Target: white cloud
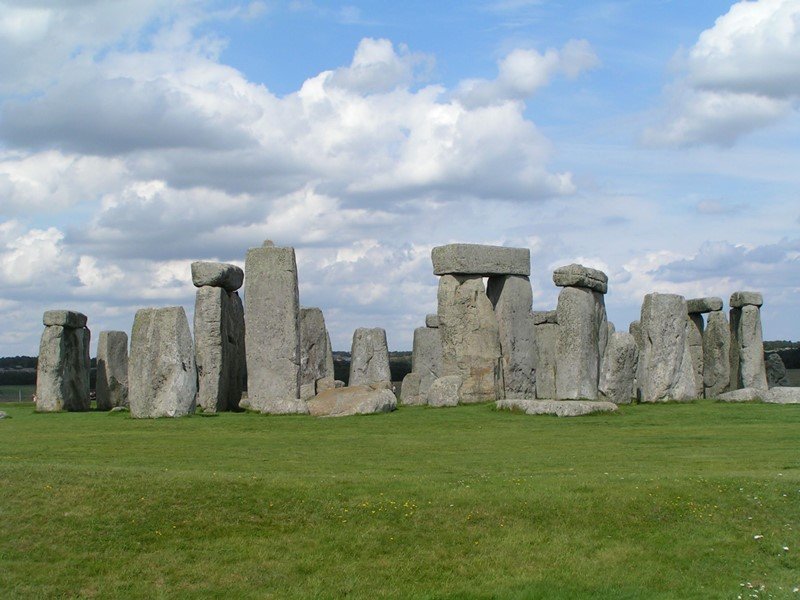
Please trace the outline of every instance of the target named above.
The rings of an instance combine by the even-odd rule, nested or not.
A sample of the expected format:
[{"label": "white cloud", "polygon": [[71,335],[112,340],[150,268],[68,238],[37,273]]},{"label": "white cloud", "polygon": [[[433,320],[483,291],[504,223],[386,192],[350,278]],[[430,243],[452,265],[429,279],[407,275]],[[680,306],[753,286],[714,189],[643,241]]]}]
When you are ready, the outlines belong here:
[{"label": "white cloud", "polygon": [[759,0],[755,2],[742,1],[732,6],[729,12],[717,19],[713,27],[703,32],[694,46],[681,58],[683,75],[668,91],[668,100],[663,123],[646,131],[644,137],[646,142],[657,145],[687,146],[707,143],[730,147],[743,135],[779,121],[796,109],[800,100],[800,69],[797,64],[800,53],[800,4],[795,0]]}]

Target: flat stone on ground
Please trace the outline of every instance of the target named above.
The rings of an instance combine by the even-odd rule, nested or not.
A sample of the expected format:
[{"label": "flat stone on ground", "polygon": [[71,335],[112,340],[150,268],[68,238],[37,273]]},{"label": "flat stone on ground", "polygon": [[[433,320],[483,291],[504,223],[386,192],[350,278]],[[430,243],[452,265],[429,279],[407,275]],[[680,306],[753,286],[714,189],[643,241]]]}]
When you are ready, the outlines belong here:
[{"label": "flat stone on ground", "polygon": [[526,248],[517,248],[472,244],[451,244],[432,248],[433,271],[435,275],[455,274],[466,275],[515,275],[530,276],[530,251]]},{"label": "flat stone on ground", "polygon": [[501,410],[520,410],[530,415],[555,415],[561,417],[572,417],[601,412],[613,412],[617,410],[617,405],[611,402],[599,401],[567,400],[535,399],[507,399],[496,402],[497,408]]},{"label": "flat stone on ground", "polygon": [[767,403],[784,404],[800,404],[800,387],[775,387],[764,393],[762,400]]},{"label": "flat stone on ground", "polygon": [[242,286],[244,279],[244,271],[236,265],[225,263],[200,261],[196,261],[191,264],[191,269],[193,284],[197,287],[208,286],[222,288],[229,292],[237,291]]},{"label": "flat stone on ground", "polygon": [[753,388],[742,388],[720,394],[717,397],[718,400],[726,402],[744,402],[761,401],[766,391]]},{"label": "flat stone on ground", "polygon": [[[268,400],[258,407],[261,413],[272,415],[282,415],[305,414],[309,414],[309,408],[306,401],[299,399],[281,399],[279,400]],[[252,406],[247,406],[248,409],[252,409]],[[241,403],[240,406],[244,407]]]},{"label": "flat stone on ground", "polygon": [[396,409],[397,401],[391,390],[383,389],[375,389],[364,386],[353,386],[326,390],[307,402],[310,415],[320,417],[333,417],[392,412]]},{"label": "flat stone on ground", "polygon": [[577,264],[570,264],[556,269],[553,273],[553,281],[556,286],[561,287],[584,287],[605,294],[608,288],[608,278],[606,274],[599,270],[590,268]]},{"label": "flat stone on ground", "polygon": [[87,316],[77,311],[63,310],[50,310],[43,313],[43,322],[44,326],[60,326],[70,328],[84,328],[87,324]]}]

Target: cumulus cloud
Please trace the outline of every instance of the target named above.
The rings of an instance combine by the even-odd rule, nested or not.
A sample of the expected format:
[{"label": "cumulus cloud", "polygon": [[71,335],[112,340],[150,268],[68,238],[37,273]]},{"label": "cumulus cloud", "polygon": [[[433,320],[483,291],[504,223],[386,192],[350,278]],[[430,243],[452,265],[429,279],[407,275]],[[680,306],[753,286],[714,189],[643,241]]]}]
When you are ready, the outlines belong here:
[{"label": "cumulus cloud", "polygon": [[800,54],[800,5],[794,0],[759,0],[755,2],[742,1],[732,6],[728,13],[718,18],[713,27],[703,32],[696,43],[685,55],[676,59],[682,66],[682,75],[667,91],[668,100],[663,124],[645,131],[644,140],[655,145],[686,146],[709,143],[728,147],[743,135],[778,121],[796,110],[800,97],[800,70],[797,58]]}]

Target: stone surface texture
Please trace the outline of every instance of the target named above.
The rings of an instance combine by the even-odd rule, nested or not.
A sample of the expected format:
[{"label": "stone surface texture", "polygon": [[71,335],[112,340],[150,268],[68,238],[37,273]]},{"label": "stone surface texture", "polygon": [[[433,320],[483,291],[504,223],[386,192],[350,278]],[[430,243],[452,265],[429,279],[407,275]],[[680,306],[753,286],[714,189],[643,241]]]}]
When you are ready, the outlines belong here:
[{"label": "stone surface texture", "polygon": [[605,357],[600,377],[599,386],[600,397],[616,404],[628,404],[636,400],[636,386],[635,382],[638,363],[638,349],[633,335],[625,332],[615,332],[609,339],[606,349]]},{"label": "stone surface texture", "polygon": [[448,375],[439,378],[434,381],[429,388],[426,400],[428,405],[432,407],[450,407],[458,405],[460,397],[459,392],[462,382],[462,378],[457,375]]},{"label": "stone surface texture", "polygon": [[421,377],[419,373],[413,371],[406,374],[402,382],[400,394],[400,400],[403,405],[420,405],[426,403],[426,396],[422,396],[420,393],[420,385]]},{"label": "stone surface texture", "polygon": [[559,294],[557,313],[559,335],[556,350],[556,399],[586,399],[593,400],[597,399],[601,361],[607,342],[608,327],[603,294],[586,287],[564,287]]},{"label": "stone surface texture", "polygon": [[689,314],[699,314],[717,311],[721,311],[723,307],[723,300],[718,297],[703,297],[701,298],[696,298],[687,300],[687,310]]},{"label": "stone surface texture", "polygon": [[233,264],[214,262],[196,261],[191,264],[192,281],[197,288],[206,286],[222,288],[229,292],[237,291],[242,286],[244,279],[244,271],[239,267]]},{"label": "stone surface texture", "polygon": [[639,359],[644,362],[640,372],[641,402],[687,401],[695,398],[695,380],[688,338],[687,313],[686,302],[683,297],[675,294],[652,293],[645,296],[641,311],[641,324],[643,349]]},{"label": "stone surface texture", "polygon": [[513,275],[530,276],[530,251],[526,248],[515,248],[485,245],[469,244],[452,244],[433,248],[432,257],[434,275],[454,274],[459,275]]},{"label": "stone surface texture", "polygon": [[309,414],[309,408],[306,401],[296,398],[288,398],[277,400],[269,400],[263,403],[259,411],[265,414],[274,415],[292,415],[301,414],[299,415]]},{"label": "stone surface texture", "polygon": [[96,365],[96,404],[98,410],[109,410],[116,407],[128,407],[128,334],[123,331],[101,331],[98,338]]},{"label": "stone surface texture", "polygon": [[43,322],[44,326],[58,326],[76,329],[84,328],[87,324],[87,316],[79,312],[67,310],[51,310],[43,312]]},{"label": "stone surface texture", "polygon": [[351,360],[348,385],[352,387],[381,385],[385,387],[391,385],[391,376],[386,335],[385,330],[381,328],[359,328],[354,331],[351,352]]},{"label": "stone surface texture", "polygon": [[442,375],[459,375],[463,381],[460,387],[460,402],[465,403],[492,401],[502,397],[503,386],[502,381],[501,352],[498,323],[491,303],[486,294],[482,276],[454,275],[445,275],[440,278],[438,293],[438,311],[442,344]]},{"label": "stone surface texture", "polygon": [[300,374],[300,340],[298,283],[296,262],[294,249],[271,246],[248,249],[246,263],[245,298],[246,346],[249,400],[253,409],[261,411],[277,402],[299,398]]},{"label": "stone surface texture", "polygon": [[[535,389],[537,398],[551,399],[556,397],[556,351],[559,335],[559,328],[554,317],[551,321],[545,321],[535,325],[536,355],[536,376]],[[553,315],[557,311],[550,311]]]},{"label": "stone surface texture", "polygon": [[700,398],[704,397],[704,381],[703,334],[705,325],[702,314],[690,312],[687,318],[687,337],[691,356],[694,375],[695,387],[695,397]]},{"label": "stone surface texture", "polygon": [[497,402],[497,408],[503,410],[519,410],[531,415],[554,415],[560,417],[569,417],[580,416],[600,412],[613,412],[617,410],[617,405],[611,402],[599,401],[563,400],[541,399],[505,399]]},{"label": "stone surface texture", "polygon": [[510,275],[489,277],[486,294],[493,306],[497,322],[501,349],[504,389],[504,397],[535,398],[536,359],[535,327],[532,314],[532,289],[528,277]]},{"label": "stone surface texture", "polygon": [[732,308],[730,312],[731,348],[730,356],[731,388],[736,389],[750,387],[764,390],[768,389],[762,337],[762,330],[759,307],[753,304],[747,304],[739,308]]},{"label": "stone surface texture", "polygon": [[434,380],[442,375],[442,348],[441,333],[439,328],[415,328],[413,340],[412,361],[412,372],[419,374],[420,380],[418,392],[419,402],[424,404],[428,389]]},{"label": "stone surface texture", "polygon": [[730,352],[731,340],[729,323],[724,313],[719,310],[709,313],[705,329],[703,333],[703,367],[704,397],[709,398],[718,398],[720,394],[729,390],[730,382]]},{"label": "stone surface texture", "polygon": [[768,354],[765,362],[767,379],[768,385],[770,388],[775,387],[783,387],[790,386],[787,377],[787,371],[782,359],[778,353],[773,352]]},{"label": "stone surface texture", "polygon": [[590,289],[605,294],[608,288],[608,279],[606,274],[601,271],[583,266],[578,264],[570,264],[556,269],[553,273],[553,281],[556,286],[561,287],[581,287]]},{"label": "stone surface texture", "polygon": [[437,314],[428,314],[426,316],[425,323],[426,327],[431,328],[439,328],[439,318]]},{"label": "stone surface texture", "polygon": [[749,305],[759,307],[763,305],[763,297],[760,292],[746,291],[737,291],[732,294],[729,301],[730,308],[742,308]]},{"label": "stone surface texture", "polygon": [[192,338],[187,318],[183,307],[141,308],[135,315],[131,339],[129,367],[129,404],[132,418],[180,417],[194,412],[197,389],[197,375]]},{"label": "stone surface texture", "polygon": [[[57,325],[45,326],[41,339],[37,368],[36,398],[36,412],[83,411],[90,409],[89,383],[90,361],[89,355],[90,331],[85,327],[69,327]],[[85,317],[81,319],[70,318],[69,322],[77,323],[86,321]]]},{"label": "stone surface texture", "polygon": [[743,388],[719,394],[716,398],[721,401],[728,402],[744,402],[761,401],[766,391],[753,388]]},{"label": "stone surface texture", "polygon": [[335,417],[392,412],[397,404],[395,395],[388,389],[376,389],[365,386],[350,386],[327,390],[307,402],[310,415],[321,417]]},{"label": "stone surface texture", "polygon": [[763,393],[763,401],[768,403],[781,404],[800,404],[800,387],[775,387]]},{"label": "stone surface texture", "polygon": [[535,325],[538,325],[548,323],[553,324],[557,324],[557,310],[552,310],[550,311],[533,311],[532,314],[533,320]]},{"label": "stone surface texture", "polygon": [[317,380],[333,375],[332,369],[329,373],[327,361],[329,357],[328,338],[323,312],[318,308],[312,307],[310,308],[301,308],[299,313],[300,335],[300,361],[301,385],[311,385],[313,389],[312,397],[317,393],[315,385]]}]

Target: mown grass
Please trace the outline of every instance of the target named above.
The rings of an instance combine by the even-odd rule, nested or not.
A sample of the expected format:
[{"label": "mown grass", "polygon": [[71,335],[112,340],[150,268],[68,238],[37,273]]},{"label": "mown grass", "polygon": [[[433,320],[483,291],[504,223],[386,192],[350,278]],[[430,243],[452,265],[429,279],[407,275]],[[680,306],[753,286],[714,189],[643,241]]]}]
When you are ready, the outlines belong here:
[{"label": "mown grass", "polygon": [[392,414],[338,419],[234,414],[139,422],[122,413],[34,414],[31,404],[0,406],[14,418],[0,421],[0,589],[2,598],[85,597],[156,598],[720,598],[752,597],[800,598],[792,589],[800,585],[800,407],[756,404],[702,403],[623,407],[617,414],[565,419],[498,412],[486,405],[448,409],[404,408]]}]

